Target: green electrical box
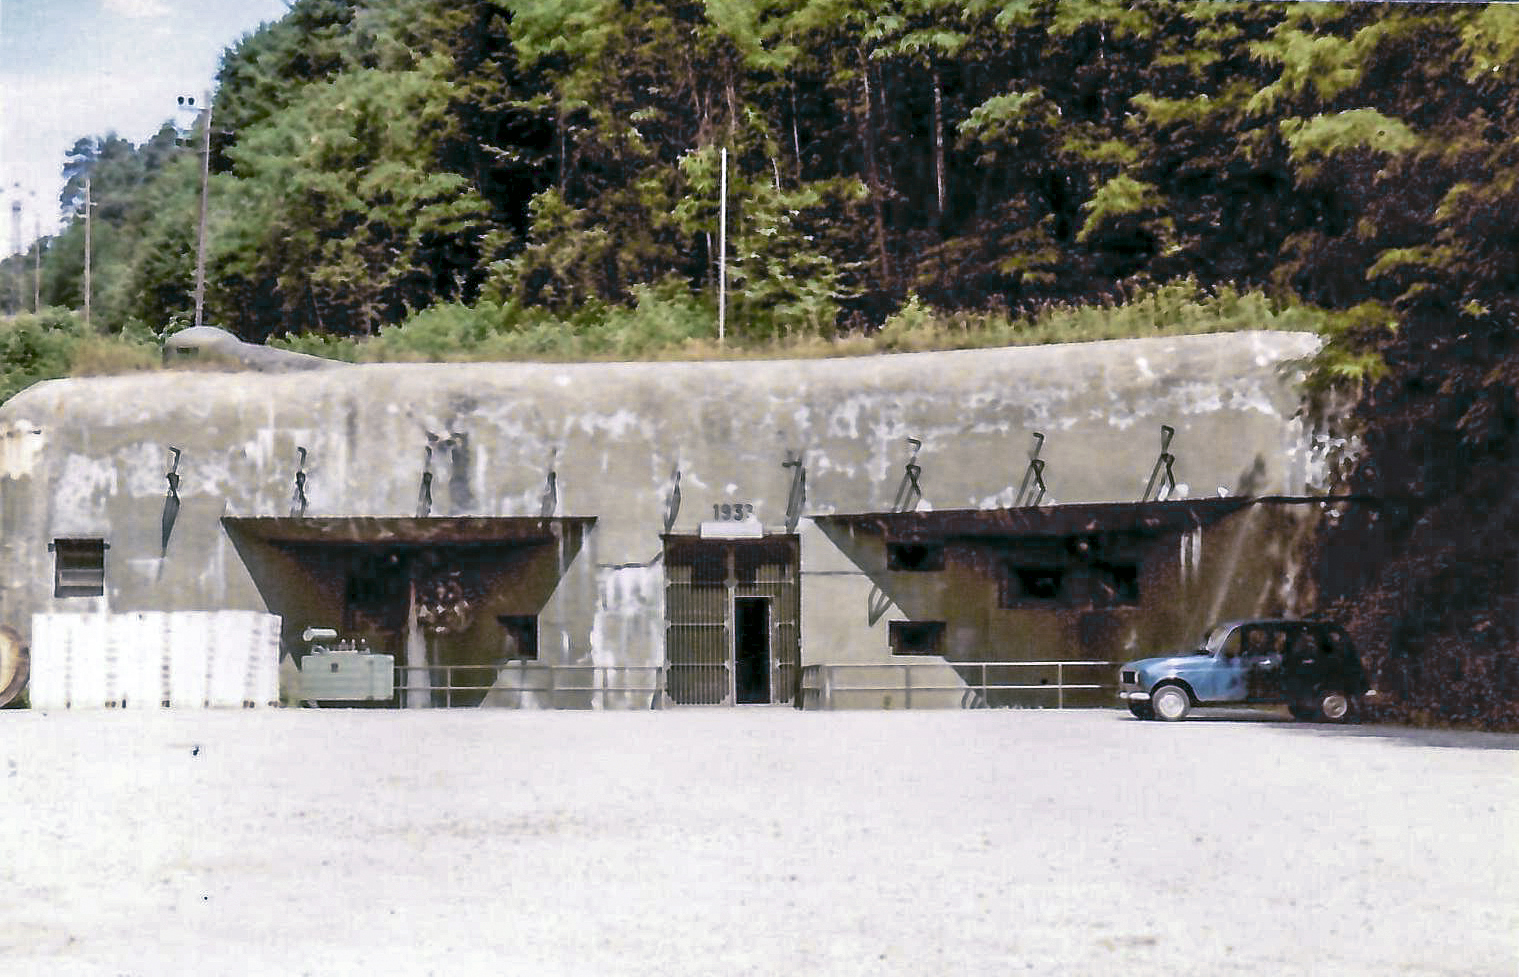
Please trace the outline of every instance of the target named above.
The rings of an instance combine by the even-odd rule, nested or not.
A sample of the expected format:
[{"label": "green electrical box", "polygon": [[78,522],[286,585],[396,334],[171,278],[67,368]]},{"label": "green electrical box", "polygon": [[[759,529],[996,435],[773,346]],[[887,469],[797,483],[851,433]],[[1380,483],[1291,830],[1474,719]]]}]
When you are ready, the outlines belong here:
[{"label": "green electrical box", "polygon": [[301,683],[301,698],[305,700],[369,702],[390,700],[394,695],[394,661],[392,656],[361,651],[319,649],[306,654],[300,663]]}]

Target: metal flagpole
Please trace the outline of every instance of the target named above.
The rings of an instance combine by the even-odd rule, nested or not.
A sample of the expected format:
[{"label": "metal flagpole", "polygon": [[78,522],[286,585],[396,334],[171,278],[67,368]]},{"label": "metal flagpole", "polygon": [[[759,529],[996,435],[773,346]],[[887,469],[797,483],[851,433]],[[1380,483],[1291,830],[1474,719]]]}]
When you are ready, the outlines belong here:
[{"label": "metal flagpole", "polygon": [[727,150],[724,146],[721,150],[720,204],[719,239],[719,299],[718,322],[719,344],[725,343],[726,274],[726,239]]}]

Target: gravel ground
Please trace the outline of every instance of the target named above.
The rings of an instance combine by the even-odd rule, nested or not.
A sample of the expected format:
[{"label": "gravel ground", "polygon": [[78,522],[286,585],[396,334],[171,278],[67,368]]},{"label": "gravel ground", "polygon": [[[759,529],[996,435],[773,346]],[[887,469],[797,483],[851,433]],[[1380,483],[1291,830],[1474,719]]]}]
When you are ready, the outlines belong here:
[{"label": "gravel ground", "polygon": [[1519,974],[1519,736],[1297,725],[1270,714],[1222,713],[1174,725],[1138,722],[1116,711],[1033,712],[807,713],[763,708],[630,713],[299,711],[50,714],[1,711],[0,972],[91,975],[376,974],[1170,974],[1503,975]]}]

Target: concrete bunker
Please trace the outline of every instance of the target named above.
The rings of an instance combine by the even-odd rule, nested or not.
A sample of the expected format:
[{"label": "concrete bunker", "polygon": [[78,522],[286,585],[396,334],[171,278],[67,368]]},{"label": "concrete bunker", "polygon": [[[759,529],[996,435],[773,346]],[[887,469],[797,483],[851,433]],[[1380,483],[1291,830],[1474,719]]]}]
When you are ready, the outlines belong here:
[{"label": "concrete bunker", "polygon": [[[901,670],[955,687],[942,698],[912,693],[912,707],[962,704],[991,661],[1020,661],[1030,704],[1052,704],[1038,661],[1108,658],[1193,636],[1213,618],[1296,610],[1291,578],[1304,508],[1254,505],[1262,492],[1314,492],[1323,440],[1302,422],[1291,364],[1317,346],[1312,335],[1249,333],[812,361],[552,364],[378,364],[296,373],[87,378],[44,382],[0,406],[0,621],[32,646],[32,676],[65,668],[52,618],[120,617],[128,623],[222,612],[245,614],[249,649],[271,619],[283,654],[304,657],[303,631],[317,626],[394,658],[403,681],[392,704],[605,709],[801,702],[810,669]],[[1185,453],[1175,475],[1210,496],[1122,508],[1159,480],[1150,432],[1160,429]],[[132,646],[145,662],[183,653],[187,676],[205,649],[166,639]],[[1044,449],[1022,462],[1029,432],[1051,432]],[[1166,495],[1193,496],[1164,465]],[[285,702],[305,689],[282,680]]]}]

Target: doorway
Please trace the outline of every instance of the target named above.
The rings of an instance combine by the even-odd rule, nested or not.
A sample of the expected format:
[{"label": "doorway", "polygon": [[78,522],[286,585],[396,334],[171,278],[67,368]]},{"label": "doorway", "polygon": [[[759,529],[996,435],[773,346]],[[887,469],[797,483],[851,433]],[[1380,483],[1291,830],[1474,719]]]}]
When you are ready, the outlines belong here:
[{"label": "doorway", "polygon": [[734,597],[734,612],[735,699],[738,704],[770,703],[771,699],[770,681],[771,665],[771,640],[770,636],[771,602],[768,597]]},{"label": "doorway", "polygon": [[675,704],[686,705],[793,702],[800,680],[800,645],[799,546],[795,535],[772,535],[757,539],[708,539],[686,536],[665,536],[667,690]]}]

